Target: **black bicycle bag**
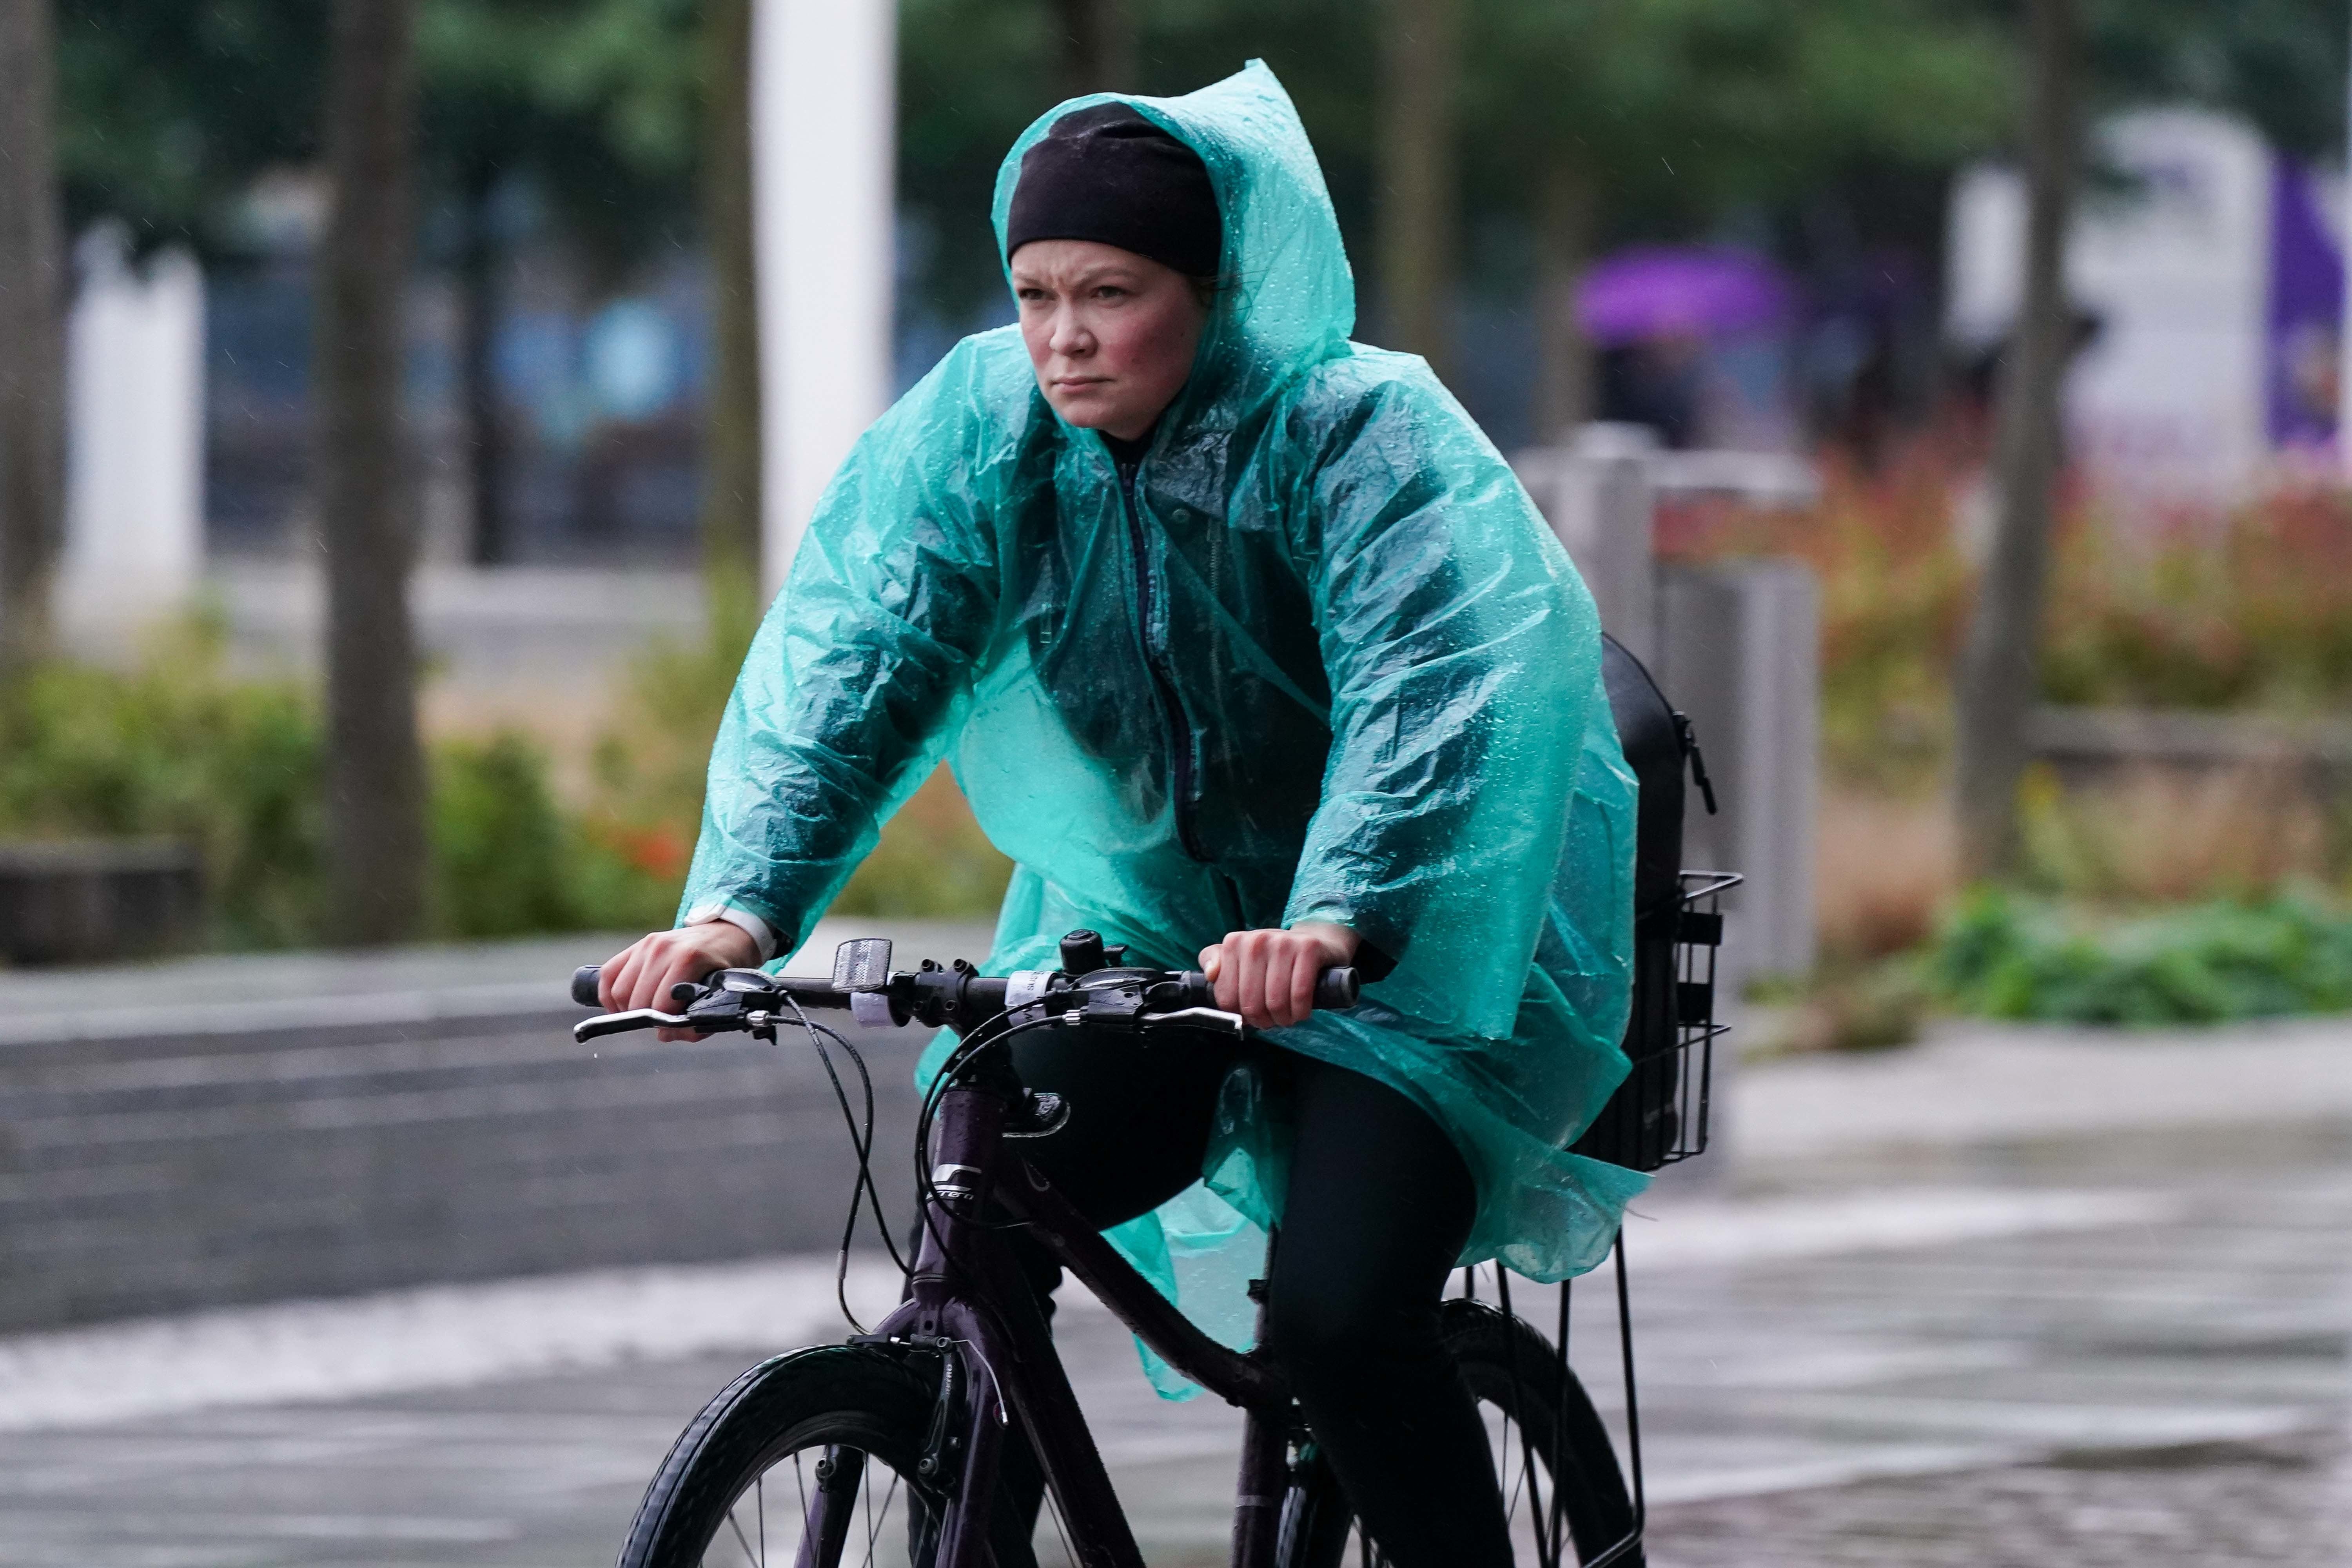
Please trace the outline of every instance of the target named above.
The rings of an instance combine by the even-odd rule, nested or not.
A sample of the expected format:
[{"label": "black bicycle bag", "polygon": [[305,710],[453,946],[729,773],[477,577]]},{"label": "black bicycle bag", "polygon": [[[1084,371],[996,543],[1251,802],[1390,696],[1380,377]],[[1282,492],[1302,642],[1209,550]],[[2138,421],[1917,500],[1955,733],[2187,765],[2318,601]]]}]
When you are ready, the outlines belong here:
[{"label": "black bicycle bag", "polygon": [[1603,636],[1603,680],[1623,753],[1639,786],[1633,884],[1633,952],[1632,1004],[1622,1047],[1633,1067],[1625,1080],[1573,1148],[1574,1152],[1644,1172],[1699,1152],[1705,1142],[1707,1048],[1713,1035],[1713,962],[1722,929],[1713,896],[1728,883],[1719,874],[1686,871],[1682,865],[1687,785],[1695,784],[1711,814],[1717,804],[1690,720],[1670,703],[1648,670],[1615,639]]}]

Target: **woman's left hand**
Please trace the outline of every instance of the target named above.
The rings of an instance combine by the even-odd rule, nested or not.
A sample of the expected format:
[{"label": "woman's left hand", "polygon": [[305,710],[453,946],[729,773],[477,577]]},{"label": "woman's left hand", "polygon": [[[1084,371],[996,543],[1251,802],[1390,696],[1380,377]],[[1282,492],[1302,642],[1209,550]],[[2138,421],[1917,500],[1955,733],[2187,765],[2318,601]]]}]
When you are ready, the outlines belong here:
[{"label": "woman's left hand", "polygon": [[1322,921],[1303,921],[1288,929],[1266,929],[1230,932],[1222,942],[1203,949],[1200,956],[1203,973],[1213,986],[1219,1008],[1239,1014],[1252,1027],[1265,1028],[1302,1022],[1312,1012],[1315,984],[1322,969],[1350,964],[1360,939],[1348,927]]}]

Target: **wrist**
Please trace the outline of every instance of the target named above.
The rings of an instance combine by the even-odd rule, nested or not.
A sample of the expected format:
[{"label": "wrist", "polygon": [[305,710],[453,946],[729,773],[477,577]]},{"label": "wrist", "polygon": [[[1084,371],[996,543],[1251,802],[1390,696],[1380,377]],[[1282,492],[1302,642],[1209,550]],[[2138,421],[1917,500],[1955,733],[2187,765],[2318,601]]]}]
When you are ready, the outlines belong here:
[{"label": "wrist", "polygon": [[695,946],[707,957],[723,968],[752,968],[763,961],[761,945],[751,934],[732,922],[714,921],[691,928]]},{"label": "wrist", "polygon": [[1360,937],[1349,927],[1331,921],[1309,920],[1294,922],[1287,929],[1297,935],[1308,938],[1319,943],[1330,959],[1329,967],[1343,966],[1352,962],[1360,943]]},{"label": "wrist", "polygon": [[774,929],[758,915],[728,904],[713,903],[700,906],[690,911],[680,923],[682,928],[694,929],[722,925],[735,929],[749,938],[751,957],[730,967],[749,967],[776,956],[781,945]]}]

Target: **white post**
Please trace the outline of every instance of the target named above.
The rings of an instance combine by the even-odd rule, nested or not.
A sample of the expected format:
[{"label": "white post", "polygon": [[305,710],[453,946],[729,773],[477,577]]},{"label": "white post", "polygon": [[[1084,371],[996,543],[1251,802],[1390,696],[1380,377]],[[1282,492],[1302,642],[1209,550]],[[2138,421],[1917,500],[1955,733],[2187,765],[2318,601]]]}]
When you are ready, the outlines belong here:
[{"label": "white post", "polygon": [[195,588],[203,563],[203,286],[199,265],[183,250],[169,250],[152,258],[143,277],[129,267],[124,235],[107,225],[89,232],[76,248],[81,280],[68,328],[68,423],[67,524],[59,594],[62,617],[70,632],[100,640],[184,605]]},{"label": "white post", "polygon": [[755,0],[751,107],[765,483],[762,524],[763,576],[769,592],[781,586],[798,541],[822,493],[857,437],[888,403],[892,384],[896,15],[892,0]]},{"label": "white post", "polygon": [[1796,561],[1763,560],[1667,568],[1664,574],[1662,657],[1654,671],[1670,701],[1691,716],[1720,802],[1720,816],[1708,816],[1696,790],[1686,798],[1685,864],[1741,873],[1747,881],[1725,900],[1728,919],[1721,973],[1727,996],[1756,973],[1802,976],[1814,966],[1816,952],[1813,874],[1820,724],[1819,588],[1809,567]]},{"label": "white post", "polygon": [[1514,467],[1592,593],[1603,628],[1645,665],[1655,658],[1657,617],[1654,541],[1654,495],[1650,471],[1656,456],[1656,439],[1645,426],[1618,424],[1590,424],[1580,428],[1570,446],[1526,452],[1514,458]]}]

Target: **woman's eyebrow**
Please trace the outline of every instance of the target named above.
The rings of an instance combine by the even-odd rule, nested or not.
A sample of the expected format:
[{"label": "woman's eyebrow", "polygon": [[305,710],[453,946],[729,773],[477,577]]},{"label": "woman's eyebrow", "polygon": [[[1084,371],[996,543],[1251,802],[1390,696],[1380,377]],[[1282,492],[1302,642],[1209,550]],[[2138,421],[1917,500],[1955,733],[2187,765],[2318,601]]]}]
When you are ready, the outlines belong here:
[{"label": "woman's eyebrow", "polygon": [[1108,283],[1133,289],[1139,280],[1129,268],[1114,264],[1087,268],[1058,281],[1044,277],[1014,271],[1012,285],[1017,289],[1034,288],[1050,290],[1059,289],[1074,291]]}]

